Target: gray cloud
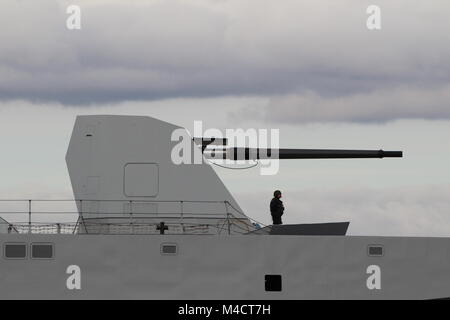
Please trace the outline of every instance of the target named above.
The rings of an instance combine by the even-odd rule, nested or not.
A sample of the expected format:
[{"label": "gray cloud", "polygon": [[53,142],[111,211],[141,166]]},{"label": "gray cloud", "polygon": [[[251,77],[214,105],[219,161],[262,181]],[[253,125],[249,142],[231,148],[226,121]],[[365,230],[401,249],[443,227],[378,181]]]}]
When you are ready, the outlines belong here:
[{"label": "gray cloud", "polygon": [[178,97],[212,97],[232,95],[286,96],[285,101],[296,95],[308,95],[322,99],[377,92],[396,87],[436,88],[450,82],[450,38],[447,14],[450,10],[449,1],[439,0],[429,3],[379,0],[383,16],[383,30],[370,33],[365,27],[365,10],[369,2],[351,1],[344,4],[326,2],[286,0],[281,7],[277,1],[142,1],[133,3],[114,1],[79,1],[82,11],[82,31],[68,31],[65,27],[67,1],[45,0],[37,2],[6,0],[0,4],[0,98],[61,102],[65,104],[85,104],[115,102],[129,100],[153,100]]},{"label": "gray cloud", "polygon": [[353,94],[336,97],[324,97],[310,91],[304,94],[287,95],[271,97],[264,107],[249,106],[240,111],[230,112],[230,117],[235,120],[252,118],[272,122],[290,123],[329,122],[384,122],[399,119],[450,119],[450,84],[441,87],[426,88],[396,87],[392,89],[377,90],[373,92]]}]

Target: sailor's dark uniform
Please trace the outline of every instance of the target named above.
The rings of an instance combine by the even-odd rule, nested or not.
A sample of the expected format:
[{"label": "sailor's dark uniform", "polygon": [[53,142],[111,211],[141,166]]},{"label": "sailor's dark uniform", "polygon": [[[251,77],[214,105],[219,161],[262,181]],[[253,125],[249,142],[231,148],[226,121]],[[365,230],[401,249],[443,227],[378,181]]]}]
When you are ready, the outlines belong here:
[{"label": "sailor's dark uniform", "polygon": [[273,198],[270,204],[270,209],[274,225],[278,225],[282,224],[282,222],[281,218],[284,213],[284,207],[283,203],[280,199],[276,198]]}]

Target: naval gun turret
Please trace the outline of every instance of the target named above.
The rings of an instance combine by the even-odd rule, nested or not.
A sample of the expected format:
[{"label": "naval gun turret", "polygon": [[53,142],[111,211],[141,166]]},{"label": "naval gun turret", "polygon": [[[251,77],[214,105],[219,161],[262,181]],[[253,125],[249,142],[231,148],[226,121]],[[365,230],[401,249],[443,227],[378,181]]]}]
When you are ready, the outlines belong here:
[{"label": "naval gun turret", "polygon": [[[80,220],[79,233],[161,233],[158,227],[164,222],[168,233],[240,233],[254,231],[254,226],[250,218],[245,215],[239,205],[207,161],[199,164],[177,163],[173,161],[174,141],[170,138],[177,129],[187,133],[186,129],[174,125],[151,117],[136,116],[92,115],[77,117],[66,158]],[[276,149],[229,147],[227,138],[194,138],[188,143],[193,150],[200,149],[204,159],[250,160],[271,159],[332,159],[402,157],[402,151],[364,150],[288,149]]]}]

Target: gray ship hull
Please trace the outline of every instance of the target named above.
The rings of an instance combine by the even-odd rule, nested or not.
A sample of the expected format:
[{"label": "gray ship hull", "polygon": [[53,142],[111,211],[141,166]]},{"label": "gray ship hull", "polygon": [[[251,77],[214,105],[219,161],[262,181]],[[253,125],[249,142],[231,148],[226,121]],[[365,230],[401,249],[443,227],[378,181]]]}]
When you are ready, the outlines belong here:
[{"label": "gray ship hull", "polygon": [[[0,261],[0,299],[217,299],[249,300],[254,299],[430,299],[450,297],[450,238],[370,237],[348,236],[303,236],[267,235],[243,236],[167,235],[63,235],[8,234],[0,236],[0,242],[3,248],[9,243],[26,243],[29,249],[32,243],[51,243],[55,246],[53,259],[33,259],[28,251],[26,259],[6,259],[4,254]],[[277,292],[266,291],[265,275],[277,275],[282,277],[282,290]],[[178,246],[176,254],[163,254],[161,250],[163,244]],[[368,250],[371,245],[382,246],[384,252],[378,256],[370,256]],[[72,265],[78,267],[79,287],[70,285],[75,273]]]}]

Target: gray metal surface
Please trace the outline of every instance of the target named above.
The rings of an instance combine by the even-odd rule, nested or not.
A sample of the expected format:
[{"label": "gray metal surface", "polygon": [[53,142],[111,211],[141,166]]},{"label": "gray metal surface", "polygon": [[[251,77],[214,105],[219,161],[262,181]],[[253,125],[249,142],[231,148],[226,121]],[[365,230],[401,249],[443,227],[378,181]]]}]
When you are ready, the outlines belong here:
[{"label": "gray metal surface", "polygon": [[[0,299],[24,298],[29,299],[430,299],[450,296],[450,239],[438,238],[300,236],[197,236],[85,235],[10,235],[0,235],[1,247],[7,242],[49,242],[55,245],[55,259],[45,260],[14,260],[0,259]],[[67,268],[73,265],[79,266],[81,273],[81,290],[69,290],[66,285],[68,277]],[[267,274],[282,275],[283,292],[265,292],[264,279]],[[368,290],[368,267],[376,265],[380,268],[381,289]],[[368,245],[383,245],[384,251],[383,256],[373,257],[368,255]],[[178,249],[176,254],[170,255],[161,254],[161,247],[163,243],[176,244]]]},{"label": "gray metal surface", "polygon": [[[124,219],[129,219],[130,212],[139,213],[146,213],[158,220],[160,215],[165,215],[164,221],[179,220],[182,215],[186,222],[202,223],[196,218],[210,214],[222,215],[215,223],[219,224],[228,213],[245,225],[245,229],[253,230],[252,225],[218,176],[208,163],[194,164],[175,164],[171,157],[172,150],[177,142],[170,141],[173,131],[177,129],[186,130],[172,124],[149,117],[132,116],[99,115],[97,116],[79,116],[76,121],[66,158],[75,198],[84,202],[77,202],[79,212],[85,221],[100,222],[104,225],[120,223]],[[98,230],[91,228],[87,233],[109,233],[109,229],[104,227]],[[197,148],[196,143],[189,138],[192,149]],[[166,217],[173,214],[172,219]],[[80,228],[81,232],[87,231]]]},{"label": "gray metal surface", "polygon": [[349,222],[338,222],[334,223],[305,224],[279,225],[275,225],[271,226],[270,235],[307,235],[326,236],[330,235],[341,236],[345,236],[349,226]]}]

